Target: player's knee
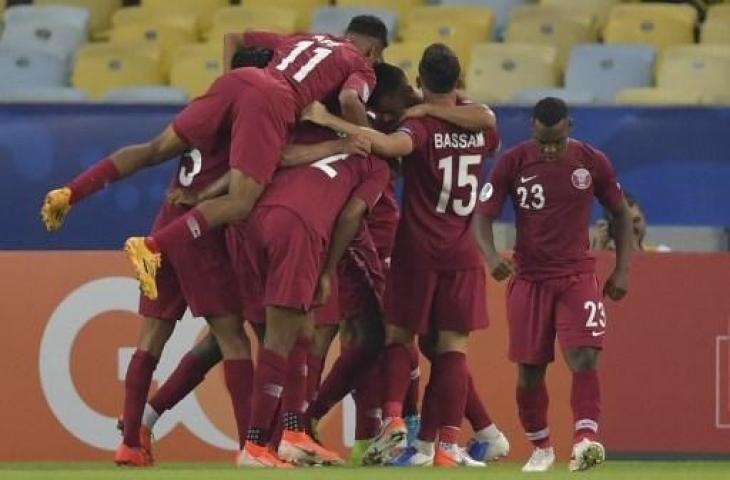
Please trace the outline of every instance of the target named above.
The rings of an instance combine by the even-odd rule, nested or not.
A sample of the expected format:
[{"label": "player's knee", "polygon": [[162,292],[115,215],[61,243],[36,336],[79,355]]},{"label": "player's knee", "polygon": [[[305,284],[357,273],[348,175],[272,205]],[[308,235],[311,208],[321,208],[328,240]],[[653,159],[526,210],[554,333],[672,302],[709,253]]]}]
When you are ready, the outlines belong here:
[{"label": "player's knee", "polygon": [[315,331],[311,348],[311,352],[318,356],[323,357],[328,350],[337,331],[337,326],[319,326]]},{"label": "player's knee", "polygon": [[210,368],[222,360],[222,354],[217,342],[213,334],[209,332],[200,342],[198,342],[192,350],[192,353],[198,357],[203,362],[207,368]]},{"label": "player's knee", "polygon": [[142,331],[138,343],[138,348],[147,352],[154,357],[159,358],[166,343],[175,328],[175,322],[166,321],[150,317],[145,317],[143,324]]},{"label": "player's knee", "polygon": [[412,343],[414,339],[414,333],[392,324],[386,324],[386,344],[399,343],[406,345],[408,345]]},{"label": "player's knee", "polygon": [[564,356],[569,367],[573,372],[577,372],[597,369],[600,354],[600,350],[588,347],[583,347],[579,348],[565,349]]},{"label": "player's knee", "polygon": [[547,365],[531,365],[521,364],[518,368],[518,388],[533,389],[541,386],[544,382],[546,369]]},{"label": "player's knee", "polygon": [[468,332],[446,331],[439,331],[436,349],[438,353],[453,352],[459,352],[466,353],[468,342],[469,334]]}]

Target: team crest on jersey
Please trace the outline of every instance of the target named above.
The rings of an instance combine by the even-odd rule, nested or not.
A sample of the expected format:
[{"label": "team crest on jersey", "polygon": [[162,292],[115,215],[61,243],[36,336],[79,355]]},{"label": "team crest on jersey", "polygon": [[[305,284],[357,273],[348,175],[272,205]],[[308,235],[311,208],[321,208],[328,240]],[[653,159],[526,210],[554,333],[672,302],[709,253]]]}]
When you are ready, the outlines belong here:
[{"label": "team crest on jersey", "polygon": [[485,202],[487,201],[492,197],[493,193],[493,188],[492,184],[488,182],[482,188],[480,192],[479,198],[481,202]]},{"label": "team crest on jersey", "polygon": [[578,168],[572,172],[571,181],[574,187],[580,190],[584,190],[589,188],[592,183],[592,178],[590,173],[587,169],[583,168]]}]

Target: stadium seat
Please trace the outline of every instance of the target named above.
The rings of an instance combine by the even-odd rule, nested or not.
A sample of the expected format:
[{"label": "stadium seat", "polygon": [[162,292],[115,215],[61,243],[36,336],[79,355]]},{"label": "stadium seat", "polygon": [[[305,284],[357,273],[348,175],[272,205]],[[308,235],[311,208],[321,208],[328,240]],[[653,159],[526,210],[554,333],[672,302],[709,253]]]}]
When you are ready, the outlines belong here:
[{"label": "stadium seat", "polygon": [[102,101],[109,103],[125,103],[148,104],[183,104],[187,102],[188,98],[187,93],[175,87],[163,86],[150,86],[146,87],[130,87],[114,89],[107,92]]},{"label": "stadium seat", "polygon": [[193,98],[203,94],[209,86],[222,72],[222,46],[199,44],[191,44],[180,48],[175,54],[170,75],[170,85],[187,93],[189,98]]},{"label": "stadium seat", "polygon": [[335,2],[338,6],[378,8],[394,10],[404,22],[408,21],[407,16],[413,9],[424,5],[425,1],[423,0],[336,0]]},{"label": "stadium seat", "polygon": [[90,22],[89,27],[92,38],[102,38],[109,29],[113,12],[122,7],[123,0],[33,0],[34,5],[67,5],[88,8],[90,15]]},{"label": "stadium seat", "polygon": [[574,47],[571,52],[565,76],[565,87],[570,90],[583,90],[592,92],[599,103],[609,103],[613,101],[617,92],[622,89],[632,87],[645,87],[653,85],[654,69],[656,51],[654,47],[647,45],[619,45],[586,44]]},{"label": "stadium seat", "polygon": [[502,103],[510,101],[518,91],[534,87],[558,87],[557,51],[554,46],[527,44],[510,44],[488,43],[475,45],[472,54],[472,58],[466,81],[467,92],[471,97],[482,101]]},{"label": "stadium seat", "polygon": [[722,44],[688,44],[686,45],[675,45],[667,48],[663,53],[661,59],[681,57],[700,58],[708,56],[714,57],[718,57],[730,60],[730,46]]},{"label": "stadium seat", "polygon": [[190,43],[195,42],[197,38],[194,32],[176,27],[170,26],[155,18],[144,22],[116,26],[112,29],[110,37],[110,43],[116,45],[127,45],[142,44],[146,43],[158,46],[161,51],[161,66],[164,71],[168,71],[171,64],[173,54],[176,49],[183,45]]},{"label": "stadium seat", "polygon": [[559,88],[529,88],[516,93],[512,99],[514,103],[522,105],[533,105],[545,97],[555,97],[560,98],[570,105],[591,104],[596,101],[595,95],[591,91],[574,90]]},{"label": "stadium seat", "polygon": [[664,88],[681,88],[693,91],[698,91],[705,95],[717,95],[727,93],[729,88],[730,70],[730,60],[721,56],[709,55],[700,55],[696,56],[686,55],[677,55],[663,58],[659,67],[657,81],[657,86]]},{"label": "stadium seat", "polygon": [[200,28],[204,32],[209,31],[212,27],[212,20],[214,12],[219,9],[229,6],[229,0],[141,0],[142,5],[170,11],[179,10],[193,11],[198,15]]},{"label": "stadium seat", "polygon": [[297,12],[293,10],[267,7],[234,6],[217,10],[213,17],[213,26],[209,35],[209,40],[215,42],[222,42],[224,34],[232,32],[242,32],[249,29],[267,30],[284,34],[295,33],[297,26]]},{"label": "stadium seat", "polygon": [[0,39],[0,47],[7,48],[14,48],[30,50],[38,50],[55,54],[64,61],[69,61],[72,55],[86,39],[86,32],[74,27],[61,24],[56,24],[45,22],[33,21],[8,23],[5,28]]},{"label": "stadium seat", "polygon": [[416,79],[418,75],[418,65],[422,56],[424,49],[427,45],[419,42],[405,42],[393,44],[384,51],[384,60],[401,68],[406,74],[410,83],[414,86],[416,85]]},{"label": "stadium seat", "polygon": [[627,4],[615,6],[611,11],[603,36],[606,43],[644,43],[654,45],[659,51],[669,45],[690,43],[694,43],[694,29],[697,18],[697,12],[692,6],[671,4]]},{"label": "stadium seat", "polygon": [[70,103],[87,102],[88,96],[82,91],[72,87],[31,87],[25,86],[6,90],[0,87],[0,103]]},{"label": "stadium seat", "polygon": [[245,0],[245,6],[250,7],[259,7],[278,8],[292,10],[297,13],[297,31],[309,31],[313,13],[317,8],[329,5],[329,0]]},{"label": "stadium seat", "polygon": [[701,42],[710,44],[715,43],[730,44],[730,20],[722,18],[709,18],[703,24],[701,30]]},{"label": "stadium seat", "polygon": [[495,25],[493,38],[498,39],[503,38],[509,18],[510,12],[517,6],[531,3],[531,0],[441,0],[441,5],[463,5],[480,6],[489,8],[495,13]]},{"label": "stadium seat", "polygon": [[621,0],[580,0],[578,3],[574,0],[541,0],[540,5],[568,8],[573,10],[591,14],[595,17],[596,25],[599,32],[603,29],[608,19],[609,13],[613,6],[621,2]]},{"label": "stadium seat", "polygon": [[61,25],[75,28],[84,32],[88,32],[90,17],[89,11],[85,8],[71,6],[59,5],[38,6],[32,5],[17,5],[7,10],[4,15],[5,23],[9,24],[16,23],[24,23],[29,22],[43,24]]},{"label": "stadium seat", "polygon": [[706,19],[715,19],[719,18],[721,19],[730,20],[730,3],[723,4],[718,4],[710,6],[707,12]]},{"label": "stadium seat", "polygon": [[67,64],[59,57],[51,53],[39,51],[28,51],[21,49],[0,48],[0,89],[14,89],[20,87],[41,87],[62,86],[67,84],[68,72]]},{"label": "stadium seat", "polygon": [[394,10],[359,7],[321,7],[315,11],[312,22],[311,31],[318,33],[326,33],[336,35],[342,35],[352,18],[357,15],[368,14],[378,16],[384,22],[388,29],[389,36],[389,40],[393,41],[396,37],[398,29],[398,15]]},{"label": "stadium seat", "polygon": [[668,88],[641,87],[637,88],[630,88],[624,89],[618,92],[615,98],[615,103],[623,105],[699,105],[701,98],[701,93],[696,91],[692,91],[682,88]]},{"label": "stadium seat", "polygon": [[717,93],[708,93],[702,94],[701,103],[705,105],[714,106],[730,106],[730,92],[721,92]]},{"label": "stadium seat", "polygon": [[112,17],[112,27],[114,28],[148,22],[150,18],[161,24],[187,31],[197,37],[199,33],[198,17],[193,11],[182,9],[169,11],[163,10],[159,10],[154,7],[127,7],[117,10]]},{"label": "stadium seat", "polygon": [[101,99],[110,90],[117,88],[156,85],[164,85],[164,78],[157,61],[142,48],[136,49],[128,45],[89,44],[81,48],[77,54],[76,61],[72,77],[72,84],[76,87],[86,91],[92,99]]}]

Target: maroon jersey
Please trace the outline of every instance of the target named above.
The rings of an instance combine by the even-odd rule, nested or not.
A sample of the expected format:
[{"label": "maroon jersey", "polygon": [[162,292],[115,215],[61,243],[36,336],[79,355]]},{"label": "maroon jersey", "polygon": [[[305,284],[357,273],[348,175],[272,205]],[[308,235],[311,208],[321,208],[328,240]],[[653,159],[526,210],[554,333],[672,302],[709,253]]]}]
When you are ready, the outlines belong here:
[{"label": "maroon jersey", "polygon": [[479,266],[481,261],[470,227],[471,216],[476,206],[482,165],[486,156],[498,146],[496,130],[474,133],[435,118],[425,117],[406,120],[398,130],[412,136],[414,151],[403,159],[404,196],[400,222],[397,232],[393,257],[408,262],[418,268],[436,270],[459,270]]},{"label": "maroon jersey", "polygon": [[509,150],[496,163],[488,181],[481,190],[479,212],[490,217],[498,217],[506,197],[510,196],[516,212],[517,239],[515,249],[515,258],[518,276],[536,280],[593,272],[595,260],[589,253],[589,229],[594,195],[607,209],[616,210],[622,201],[623,195],[610,162],[603,153],[584,142],[569,139],[565,156],[558,161],[548,162],[542,158],[537,144],[532,140],[524,142]]},{"label": "maroon jersey", "polygon": [[344,89],[352,89],[358,92],[363,102],[367,101],[376,81],[375,74],[369,62],[353,43],[346,39],[325,34],[299,34],[287,36],[269,32],[249,31],[244,33],[244,43],[248,45],[258,45],[274,49],[274,56],[265,71],[273,76],[286,79],[294,92],[298,105],[302,108],[314,101],[320,101]]},{"label": "maroon jersey", "polygon": [[375,205],[366,220],[366,224],[372,238],[374,244],[379,254],[385,258],[390,256],[393,246],[398,223],[399,221],[400,211],[395,192],[395,179],[390,180],[381,197]]}]

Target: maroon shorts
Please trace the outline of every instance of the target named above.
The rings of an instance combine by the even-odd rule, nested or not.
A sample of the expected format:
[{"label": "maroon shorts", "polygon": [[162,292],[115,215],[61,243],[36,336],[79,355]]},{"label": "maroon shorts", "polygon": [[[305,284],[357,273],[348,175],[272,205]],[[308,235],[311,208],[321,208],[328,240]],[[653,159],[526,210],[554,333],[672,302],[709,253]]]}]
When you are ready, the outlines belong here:
[{"label": "maroon shorts", "polygon": [[605,311],[596,276],[591,273],[538,281],[532,281],[522,278],[514,278],[509,284],[507,294],[507,312],[510,334],[509,358],[514,362],[524,364],[539,365],[554,361],[554,346],[556,335],[562,349],[578,347],[588,347],[601,348],[606,329],[606,320]]},{"label": "maroon shorts", "polygon": [[362,228],[352,242],[345,255],[338,265],[339,289],[339,307],[342,320],[358,317],[376,311],[383,311],[383,296],[385,288],[385,277],[382,261],[374,244],[367,228]]},{"label": "maroon shorts", "polygon": [[485,272],[482,266],[470,269],[446,271],[426,270],[415,269],[396,261],[392,263],[386,282],[385,303],[386,322],[418,334],[423,334],[435,330],[448,330],[462,332],[468,332],[488,327],[489,323],[486,306],[486,281]]},{"label": "maroon shorts", "polygon": [[237,293],[241,301],[242,309],[240,313],[245,319],[245,308],[243,308],[244,289],[246,272],[246,266],[244,250],[244,243],[246,223],[242,221],[227,225],[225,233],[226,243],[233,270],[236,276],[238,289]]},{"label": "maroon shorts", "polygon": [[257,324],[265,321],[265,307],[270,306],[284,307],[308,312],[312,308],[325,253],[324,241],[307,227],[298,216],[286,208],[274,207],[257,207],[248,219],[244,232],[244,244],[241,262],[244,315],[247,320]]},{"label": "maroon shorts", "polygon": [[[194,316],[208,317],[226,314],[239,314],[241,310],[237,279],[234,273],[228,253],[223,228],[217,228],[190,242],[182,242],[177,244],[163,255],[161,267],[157,273],[158,298],[152,301],[140,294],[139,314],[169,321],[180,320],[188,306]],[[152,231],[153,233],[184,214],[189,210],[165,203],[158,214]]]}]

